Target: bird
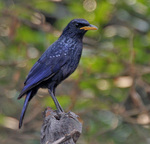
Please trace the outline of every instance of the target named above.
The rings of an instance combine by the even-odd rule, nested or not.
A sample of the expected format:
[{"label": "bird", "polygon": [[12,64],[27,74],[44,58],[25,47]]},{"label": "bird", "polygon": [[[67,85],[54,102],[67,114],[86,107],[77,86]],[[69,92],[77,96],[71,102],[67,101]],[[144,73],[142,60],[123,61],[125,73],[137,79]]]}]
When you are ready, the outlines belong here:
[{"label": "bird", "polygon": [[72,19],[64,29],[58,40],[51,44],[41,56],[35,64],[34,64],[26,78],[23,89],[21,91],[17,99],[21,99],[24,95],[26,95],[19,122],[19,128],[21,128],[26,110],[28,105],[30,101],[35,95],[37,92],[39,88],[47,88],[49,93],[51,96],[54,102],[57,109],[58,113],[64,112],[63,108],[62,108],[57,99],[55,96],[55,90],[58,85],[75,71],[79,63],[81,56],[82,52],[83,44],[82,40],[85,33],[89,30],[97,30],[97,27],[89,23],[87,20],[83,19]]}]

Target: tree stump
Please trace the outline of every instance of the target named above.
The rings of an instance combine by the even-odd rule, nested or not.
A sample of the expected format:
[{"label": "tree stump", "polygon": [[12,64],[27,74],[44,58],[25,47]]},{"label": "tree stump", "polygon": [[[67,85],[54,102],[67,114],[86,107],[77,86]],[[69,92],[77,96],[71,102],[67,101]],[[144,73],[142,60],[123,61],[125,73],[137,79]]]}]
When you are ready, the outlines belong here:
[{"label": "tree stump", "polygon": [[44,114],[44,121],[41,130],[41,144],[75,144],[77,141],[82,131],[82,125],[80,121],[79,120],[79,115],[78,117],[75,113],[71,112],[66,113],[64,112],[58,114],[57,111],[53,111],[52,109],[48,107],[45,111]]}]

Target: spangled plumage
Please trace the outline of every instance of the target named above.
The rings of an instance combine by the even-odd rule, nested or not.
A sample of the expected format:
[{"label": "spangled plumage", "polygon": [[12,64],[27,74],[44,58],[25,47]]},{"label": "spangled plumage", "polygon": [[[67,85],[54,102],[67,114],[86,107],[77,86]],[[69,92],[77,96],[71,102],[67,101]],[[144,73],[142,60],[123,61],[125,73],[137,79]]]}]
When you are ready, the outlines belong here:
[{"label": "spangled plumage", "polygon": [[24,83],[24,87],[21,92],[18,98],[19,99],[26,94],[27,95],[25,100],[20,119],[19,128],[21,128],[24,116],[28,103],[36,93],[39,88],[48,88],[51,95],[59,112],[63,111],[55,96],[55,89],[59,83],[65,79],[71,74],[74,72],[78,65],[81,56],[82,50],[82,39],[84,35],[87,30],[81,29],[82,27],[84,28],[85,27],[96,28],[89,24],[86,20],[82,19],[74,19],[67,25],[59,39],[55,42],[44,52],[40,58],[34,65],[30,71]]}]

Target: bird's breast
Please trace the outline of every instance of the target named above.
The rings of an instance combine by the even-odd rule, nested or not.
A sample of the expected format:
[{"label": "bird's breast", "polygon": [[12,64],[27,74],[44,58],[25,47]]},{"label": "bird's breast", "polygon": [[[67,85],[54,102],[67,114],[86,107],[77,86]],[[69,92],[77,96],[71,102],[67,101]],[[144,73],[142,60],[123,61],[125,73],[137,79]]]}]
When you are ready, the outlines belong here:
[{"label": "bird's breast", "polygon": [[68,60],[66,64],[66,66],[65,64],[62,68],[62,72],[64,77],[67,77],[73,73],[76,69],[79,63],[81,57],[82,51],[82,44],[79,48],[79,45],[78,47],[71,50],[70,49],[70,53],[69,53],[65,56],[70,58]]}]

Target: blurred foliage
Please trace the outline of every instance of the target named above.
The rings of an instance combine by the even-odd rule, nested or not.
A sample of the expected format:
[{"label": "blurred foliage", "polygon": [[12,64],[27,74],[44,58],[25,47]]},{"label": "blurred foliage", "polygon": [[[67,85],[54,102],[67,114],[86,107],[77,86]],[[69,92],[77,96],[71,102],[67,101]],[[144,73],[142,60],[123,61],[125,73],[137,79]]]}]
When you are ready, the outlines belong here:
[{"label": "blurred foliage", "polygon": [[84,39],[84,47],[81,61],[77,70],[57,88],[56,93],[59,101],[63,108],[67,111],[71,110],[78,114],[84,122],[84,126],[83,133],[78,143],[83,144],[139,144],[150,144],[150,117],[149,113],[150,107],[150,41],[150,1],[146,0],[80,0],[76,1],[66,0],[1,0],[0,3],[0,98],[0,144],[17,144],[34,144],[39,143],[40,135],[40,130],[42,123],[42,112],[47,105],[55,109],[53,102],[46,89],[40,89],[35,98],[31,101],[26,114],[24,122],[24,127],[18,131],[18,121],[23,104],[24,98],[18,101],[17,97],[22,88],[26,76],[33,65],[40,56],[46,49],[50,45],[58,39],[63,29],[72,18],[83,18],[100,28],[96,31],[88,31]]}]

